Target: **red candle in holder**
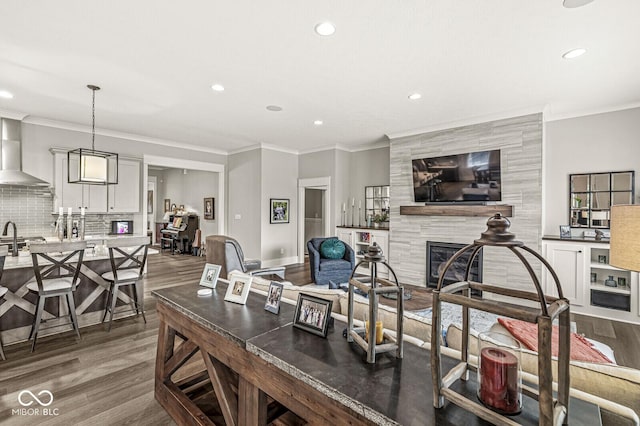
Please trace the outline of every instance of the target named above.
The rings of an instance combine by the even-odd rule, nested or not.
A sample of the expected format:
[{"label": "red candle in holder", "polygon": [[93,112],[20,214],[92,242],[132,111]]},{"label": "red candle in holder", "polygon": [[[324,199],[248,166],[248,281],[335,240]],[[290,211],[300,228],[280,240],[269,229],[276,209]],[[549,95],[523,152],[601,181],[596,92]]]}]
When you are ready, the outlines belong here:
[{"label": "red candle in holder", "polygon": [[480,387],[479,396],[482,402],[486,405],[507,414],[517,414],[520,410],[518,368],[518,360],[515,355],[503,349],[495,347],[486,347],[481,349],[480,372]]}]

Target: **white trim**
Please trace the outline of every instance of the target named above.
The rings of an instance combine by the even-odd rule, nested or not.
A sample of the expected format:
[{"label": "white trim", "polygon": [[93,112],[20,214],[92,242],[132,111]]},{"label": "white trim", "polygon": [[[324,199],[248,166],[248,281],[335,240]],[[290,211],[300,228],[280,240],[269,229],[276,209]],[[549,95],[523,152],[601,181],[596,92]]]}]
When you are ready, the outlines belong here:
[{"label": "white trim", "polygon": [[544,106],[536,106],[534,107],[526,108],[522,109],[489,114],[482,116],[471,117],[454,121],[434,124],[423,128],[405,131],[387,133],[386,136],[391,140],[418,135],[420,134],[449,129],[466,126],[484,123],[499,120],[522,116],[544,112]]},{"label": "white trim", "polygon": [[597,108],[593,108],[579,111],[560,113],[555,113],[547,112],[545,118],[547,122],[553,121],[557,121],[566,119],[583,117],[593,115],[622,111],[630,109],[639,108],[640,106],[640,102],[633,102],[628,104],[615,106],[603,107]]},{"label": "white trim", "polygon": [[[172,168],[179,168],[212,172],[218,173],[218,190],[219,206],[217,214],[218,232],[219,235],[226,235],[226,217],[225,213],[227,208],[225,189],[225,181],[226,177],[224,164],[210,163],[161,156],[157,156],[145,154],[143,158],[144,168],[144,188],[147,184],[148,168],[149,165],[162,166]],[[146,215],[146,202],[143,213]]]},{"label": "white trim", "polygon": [[276,266],[282,266],[297,263],[299,263],[297,255],[292,257],[290,257],[274,259],[262,261],[261,266],[261,268],[268,268]]},{"label": "white trim", "polygon": [[305,220],[304,222],[305,206],[305,188],[321,189],[325,191],[324,198],[324,210],[323,214],[325,225],[324,233],[327,236],[331,235],[331,177],[319,177],[315,178],[298,179],[298,252],[298,263],[303,263],[305,259],[304,256],[304,247],[305,243],[304,232]]},{"label": "white trim", "polygon": [[17,120],[25,120],[23,119],[29,115],[26,113],[0,109],[0,117]]},{"label": "white trim", "polygon": [[[95,128],[95,134],[103,136],[117,138],[170,147],[186,149],[196,151],[222,155],[227,155],[227,151],[202,146],[167,140],[134,134],[104,129]],[[91,127],[74,123],[64,122],[36,117],[28,116],[21,121],[27,124],[31,124],[73,131],[85,133],[91,133]]]},{"label": "white trim", "polygon": [[332,150],[338,150],[347,152],[352,153],[371,150],[376,149],[389,147],[390,145],[389,141],[382,141],[371,144],[359,145],[355,147],[349,147],[339,144],[337,144],[330,146],[314,148],[306,150],[298,151],[298,155],[302,155],[307,154]]},{"label": "white trim", "polygon": [[263,143],[253,145],[231,151],[228,152],[228,155],[232,155],[255,150],[260,149],[266,149],[290,154],[299,155],[299,151],[298,150],[281,147],[274,145]]}]

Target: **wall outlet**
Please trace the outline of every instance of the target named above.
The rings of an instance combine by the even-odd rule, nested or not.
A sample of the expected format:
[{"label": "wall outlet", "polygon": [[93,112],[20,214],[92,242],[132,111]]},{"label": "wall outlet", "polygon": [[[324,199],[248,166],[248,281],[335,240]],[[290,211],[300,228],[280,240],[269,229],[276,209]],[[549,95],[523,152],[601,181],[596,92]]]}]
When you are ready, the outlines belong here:
[{"label": "wall outlet", "polygon": [[237,220],[241,220],[241,214],[235,214],[234,219]]},{"label": "wall outlet", "polygon": [[280,252],[281,255],[285,253],[285,249],[283,247],[282,249],[281,247]]}]

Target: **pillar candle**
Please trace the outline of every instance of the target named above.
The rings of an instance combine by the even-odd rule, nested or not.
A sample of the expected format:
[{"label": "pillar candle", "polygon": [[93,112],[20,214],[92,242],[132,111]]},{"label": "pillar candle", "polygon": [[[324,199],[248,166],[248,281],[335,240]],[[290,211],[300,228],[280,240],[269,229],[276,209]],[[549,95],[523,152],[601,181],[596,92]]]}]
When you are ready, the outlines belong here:
[{"label": "pillar candle", "polygon": [[59,207],[59,215],[64,215],[64,209],[63,207]]},{"label": "pillar candle", "polygon": [[358,205],[360,209],[361,207],[361,200],[359,200],[359,204]]},{"label": "pillar candle", "polygon": [[72,214],[72,207],[69,207],[68,210],[68,215],[71,216]]},{"label": "pillar candle", "polygon": [[85,216],[85,209],[83,206],[81,209],[81,216]]},{"label": "pillar candle", "polygon": [[346,210],[346,203],[343,203],[342,210],[344,213]]},{"label": "pillar candle", "polygon": [[[376,344],[382,344],[384,340],[383,327],[383,322],[381,321],[376,321],[375,334],[376,332]],[[365,327],[366,331],[365,336],[365,340],[368,341],[369,331],[369,321],[365,321]]]},{"label": "pillar candle", "polygon": [[505,350],[493,347],[486,347],[481,350],[481,373],[480,398],[484,404],[501,411],[505,413],[517,413],[520,409],[520,405],[518,387],[518,362],[516,356]]}]

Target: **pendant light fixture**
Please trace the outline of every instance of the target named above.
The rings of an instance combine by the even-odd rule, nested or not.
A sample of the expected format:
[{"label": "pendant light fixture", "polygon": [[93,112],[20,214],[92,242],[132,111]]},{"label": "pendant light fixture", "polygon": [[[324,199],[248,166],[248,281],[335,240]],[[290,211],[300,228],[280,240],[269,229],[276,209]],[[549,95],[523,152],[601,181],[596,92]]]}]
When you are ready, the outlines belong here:
[{"label": "pendant light fixture", "polygon": [[101,88],[92,84],[87,86],[92,92],[92,146],[90,150],[88,149],[79,148],[68,152],[68,182],[82,184],[107,185],[118,183],[118,154],[102,151],[95,150],[95,92]]}]

